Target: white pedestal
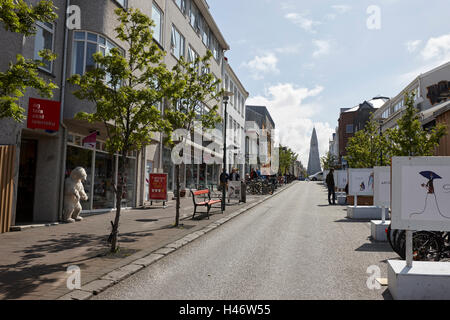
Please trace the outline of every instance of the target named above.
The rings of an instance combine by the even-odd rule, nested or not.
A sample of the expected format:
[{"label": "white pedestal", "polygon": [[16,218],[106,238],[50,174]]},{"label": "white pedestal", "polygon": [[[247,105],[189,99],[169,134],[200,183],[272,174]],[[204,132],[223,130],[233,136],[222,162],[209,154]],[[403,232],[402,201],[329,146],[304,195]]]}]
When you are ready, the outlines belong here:
[{"label": "white pedestal", "polygon": [[406,268],[406,261],[392,260],[388,260],[388,286],[391,294],[395,300],[450,300],[450,262],[419,262],[413,261],[413,268]]},{"label": "white pedestal", "polygon": [[337,203],[340,205],[345,205],[346,203],[347,197],[345,195],[341,196],[343,195],[339,195],[338,197],[337,195]]},{"label": "white pedestal", "polygon": [[347,217],[351,219],[359,219],[364,220],[362,219],[373,220],[381,220],[382,218],[382,210],[380,207],[372,206],[358,206],[356,207],[352,206],[348,206],[347,209]]},{"label": "white pedestal", "polygon": [[386,220],[383,224],[382,220],[372,220],[371,223],[371,235],[372,239],[376,241],[385,242],[387,241],[387,237],[386,230],[389,226],[391,222]]}]

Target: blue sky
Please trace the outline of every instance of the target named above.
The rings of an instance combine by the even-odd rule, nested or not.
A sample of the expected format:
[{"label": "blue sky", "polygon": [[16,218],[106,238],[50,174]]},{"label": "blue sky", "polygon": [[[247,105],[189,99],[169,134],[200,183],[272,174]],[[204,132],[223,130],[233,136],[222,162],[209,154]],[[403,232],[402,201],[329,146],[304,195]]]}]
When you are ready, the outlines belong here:
[{"label": "blue sky", "polygon": [[321,156],[328,150],[328,141],[337,124],[340,108],[354,106],[377,95],[392,97],[399,93],[401,89],[421,73],[450,60],[450,0],[425,0],[349,0],[345,1],[317,0],[207,0],[214,18],[231,48],[226,54],[231,65],[250,94],[247,104],[260,104],[268,107],[280,132],[281,143],[289,146],[299,153],[303,164],[307,165],[310,138],[313,126],[317,128]]}]

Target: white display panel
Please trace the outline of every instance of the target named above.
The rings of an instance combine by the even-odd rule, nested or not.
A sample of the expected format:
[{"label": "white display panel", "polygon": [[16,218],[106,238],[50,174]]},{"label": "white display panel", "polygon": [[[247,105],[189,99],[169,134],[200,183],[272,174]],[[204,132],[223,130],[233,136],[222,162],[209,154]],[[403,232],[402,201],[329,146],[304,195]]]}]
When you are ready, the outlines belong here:
[{"label": "white display panel", "polygon": [[372,196],[374,189],[374,169],[349,169],[348,173],[349,189],[349,195],[353,196],[357,195],[358,196]]},{"label": "white display panel", "polygon": [[335,181],[336,183],[337,188],[342,189],[344,189],[345,188],[347,184],[348,174],[347,170],[337,170],[339,171],[335,171],[337,177]]},{"label": "white display panel", "polygon": [[398,229],[420,231],[424,230],[431,231],[450,231],[450,157],[394,157],[392,160],[392,229]]},{"label": "white display panel", "polygon": [[374,205],[381,207],[390,208],[391,202],[390,198],[391,188],[391,167],[374,167]]}]

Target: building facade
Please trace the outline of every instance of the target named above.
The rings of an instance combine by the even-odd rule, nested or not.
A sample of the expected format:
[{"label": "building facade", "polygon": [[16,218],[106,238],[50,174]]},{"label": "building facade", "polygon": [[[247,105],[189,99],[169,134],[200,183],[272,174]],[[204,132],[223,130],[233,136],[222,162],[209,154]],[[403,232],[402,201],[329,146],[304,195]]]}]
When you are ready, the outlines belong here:
[{"label": "building facade", "polygon": [[[86,169],[88,176],[84,186],[90,200],[82,202],[83,213],[104,212],[111,211],[116,206],[113,186],[118,180],[118,155],[110,155],[105,148],[107,134],[105,126],[75,119],[75,115],[80,111],[92,112],[95,106],[85,101],[78,100],[73,94],[75,87],[65,80],[73,75],[82,74],[96,65],[91,56],[96,52],[107,54],[113,48],[118,48],[126,54],[128,47],[117,38],[114,30],[118,25],[114,10],[118,8],[138,8],[154,20],[154,40],[166,54],[164,63],[171,69],[181,56],[190,61],[198,55],[203,56],[209,49],[213,54],[209,71],[219,80],[224,73],[224,53],[229,47],[212,17],[205,0],[100,0],[96,1],[78,0],[54,0],[59,18],[52,24],[37,24],[37,36],[25,37],[4,31],[0,36],[0,42],[9,44],[0,48],[0,66],[4,71],[19,52],[27,58],[36,58],[40,49],[50,49],[58,55],[57,59],[39,70],[40,75],[58,85],[51,102],[32,99],[41,99],[37,93],[31,90],[19,101],[27,113],[40,112],[40,108],[51,108],[56,101],[61,109],[54,108],[50,111],[56,114],[58,128],[54,130],[34,128],[25,122],[16,123],[10,119],[0,119],[0,144],[17,146],[14,177],[13,224],[60,221],[63,204],[64,180],[74,168],[80,166]],[[128,155],[128,169],[125,174],[126,186],[122,207],[129,208],[143,206],[148,200],[148,175],[151,171],[168,173],[170,191],[174,186],[174,170],[171,159],[171,151],[163,146],[161,133],[154,132],[149,146]],[[181,182],[183,187],[196,187],[200,185],[217,184],[221,165],[206,165],[201,158],[199,164],[182,166]],[[66,26],[66,13],[70,6],[79,6],[81,15],[81,29],[69,30]],[[212,107],[212,103],[199,105],[199,112],[203,112]],[[206,147],[202,144],[192,146],[204,151]],[[163,101],[158,107],[163,110],[167,103]],[[87,137],[94,138],[94,142],[86,143]],[[217,154],[220,163],[223,155]]]},{"label": "building facade", "polygon": [[[227,151],[228,155],[227,160],[228,167],[226,172],[231,172],[231,168],[237,168],[241,174],[244,174],[245,154],[245,126],[246,122],[245,105],[249,95],[228,62],[226,57],[224,63],[223,85],[223,89],[233,94],[230,98],[227,109]],[[223,118],[225,116],[223,111],[222,116]]]},{"label": "building facade", "polygon": [[252,106],[248,105],[246,108],[246,119],[245,158],[245,173],[249,174],[252,169],[259,170],[264,175],[275,174],[271,171],[272,161],[272,152],[275,151],[275,145],[273,131],[275,128],[275,124],[266,106]]}]

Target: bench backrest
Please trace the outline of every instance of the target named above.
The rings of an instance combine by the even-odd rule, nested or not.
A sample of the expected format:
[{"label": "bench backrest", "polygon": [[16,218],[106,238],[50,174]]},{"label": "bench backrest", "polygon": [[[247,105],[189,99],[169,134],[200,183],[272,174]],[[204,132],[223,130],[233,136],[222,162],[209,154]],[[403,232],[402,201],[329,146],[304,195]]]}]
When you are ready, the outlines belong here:
[{"label": "bench backrest", "polygon": [[195,196],[200,195],[209,194],[210,192],[211,191],[207,189],[205,190],[193,191],[191,191]]}]

